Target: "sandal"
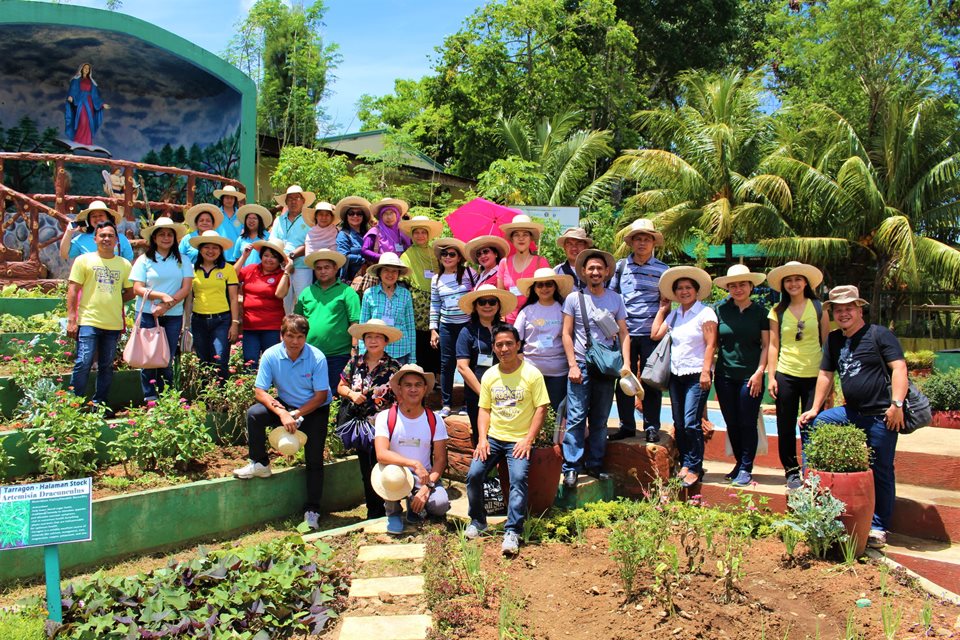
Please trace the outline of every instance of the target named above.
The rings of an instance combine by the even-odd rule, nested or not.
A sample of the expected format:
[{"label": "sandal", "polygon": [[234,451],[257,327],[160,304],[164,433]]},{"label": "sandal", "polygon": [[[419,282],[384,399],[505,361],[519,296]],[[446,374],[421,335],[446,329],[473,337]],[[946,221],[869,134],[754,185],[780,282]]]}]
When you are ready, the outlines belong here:
[{"label": "sandal", "polygon": [[690,471],[688,471],[685,475],[681,476],[681,484],[682,488],[689,488],[697,484],[701,481],[703,476],[703,472],[697,473]]}]

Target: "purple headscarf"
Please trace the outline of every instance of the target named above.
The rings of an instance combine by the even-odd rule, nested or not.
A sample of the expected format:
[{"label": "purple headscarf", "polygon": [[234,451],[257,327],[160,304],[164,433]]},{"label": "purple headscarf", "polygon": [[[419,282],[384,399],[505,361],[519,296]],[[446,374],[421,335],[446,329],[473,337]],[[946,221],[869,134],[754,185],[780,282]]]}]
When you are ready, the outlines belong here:
[{"label": "purple headscarf", "polygon": [[[400,221],[400,212],[397,207],[390,205],[381,208],[377,215],[378,223],[367,232],[364,239],[364,257],[375,263],[376,259],[371,260],[375,254],[377,259],[383,252],[392,252],[399,255],[412,245],[412,240],[400,231],[399,225]],[[383,216],[388,211],[393,211],[396,215],[396,222],[394,226],[388,226],[383,221]],[[377,251],[372,251],[378,239]]]}]

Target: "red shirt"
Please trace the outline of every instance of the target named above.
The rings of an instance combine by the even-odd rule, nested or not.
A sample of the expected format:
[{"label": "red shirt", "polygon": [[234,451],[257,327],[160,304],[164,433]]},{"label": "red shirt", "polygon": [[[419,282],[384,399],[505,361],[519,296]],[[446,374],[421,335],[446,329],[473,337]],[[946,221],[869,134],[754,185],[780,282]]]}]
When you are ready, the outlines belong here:
[{"label": "red shirt", "polygon": [[276,291],[283,273],[282,268],[270,274],[264,274],[260,264],[244,266],[238,274],[238,280],[243,286],[243,328],[253,330],[279,330],[284,314],[283,300],[276,297]]}]

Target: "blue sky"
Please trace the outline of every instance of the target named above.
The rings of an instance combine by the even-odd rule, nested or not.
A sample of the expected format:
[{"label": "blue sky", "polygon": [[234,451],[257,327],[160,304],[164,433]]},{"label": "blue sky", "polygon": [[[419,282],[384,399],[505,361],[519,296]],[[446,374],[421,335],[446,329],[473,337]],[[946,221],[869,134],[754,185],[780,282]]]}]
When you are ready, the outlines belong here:
[{"label": "blue sky", "polygon": [[[455,33],[470,14],[486,2],[479,0],[326,0],[324,41],[338,43],[343,61],[334,72],[336,78],[331,87],[331,95],[322,105],[335,124],[333,134],[357,130],[360,124],[355,117],[355,104],[362,94],[380,95],[391,92],[395,78],[418,78],[430,71],[434,50],[446,36]],[[231,37],[233,26],[244,17],[254,0],[124,0],[120,11],[154,24],[189,40],[214,53],[222,53]],[[101,8],[106,4],[101,0],[76,0],[73,4]]]}]

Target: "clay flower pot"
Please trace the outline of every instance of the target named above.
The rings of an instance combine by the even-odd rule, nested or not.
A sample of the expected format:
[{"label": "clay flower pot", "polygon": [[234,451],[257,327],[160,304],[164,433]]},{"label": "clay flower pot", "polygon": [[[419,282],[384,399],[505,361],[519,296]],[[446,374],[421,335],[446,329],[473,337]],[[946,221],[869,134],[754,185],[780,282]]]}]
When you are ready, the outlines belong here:
[{"label": "clay flower pot", "polygon": [[[551,447],[535,447],[531,449],[528,479],[528,510],[531,515],[539,517],[548,509],[553,506],[559,485],[562,467],[562,457]],[[501,461],[498,465],[498,473],[501,484],[505,504],[509,504],[509,475],[506,461]]]},{"label": "clay flower pot", "polygon": [[932,419],[931,426],[943,428],[960,429],[960,410],[936,410],[932,412]]},{"label": "clay flower pot", "polygon": [[815,473],[821,477],[821,487],[830,489],[832,495],[845,503],[846,507],[840,518],[848,534],[856,538],[857,542],[857,556],[861,555],[865,550],[875,508],[875,496],[874,479],[872,470],[857,472],[836,473],[812,470],[807,473]]}]

